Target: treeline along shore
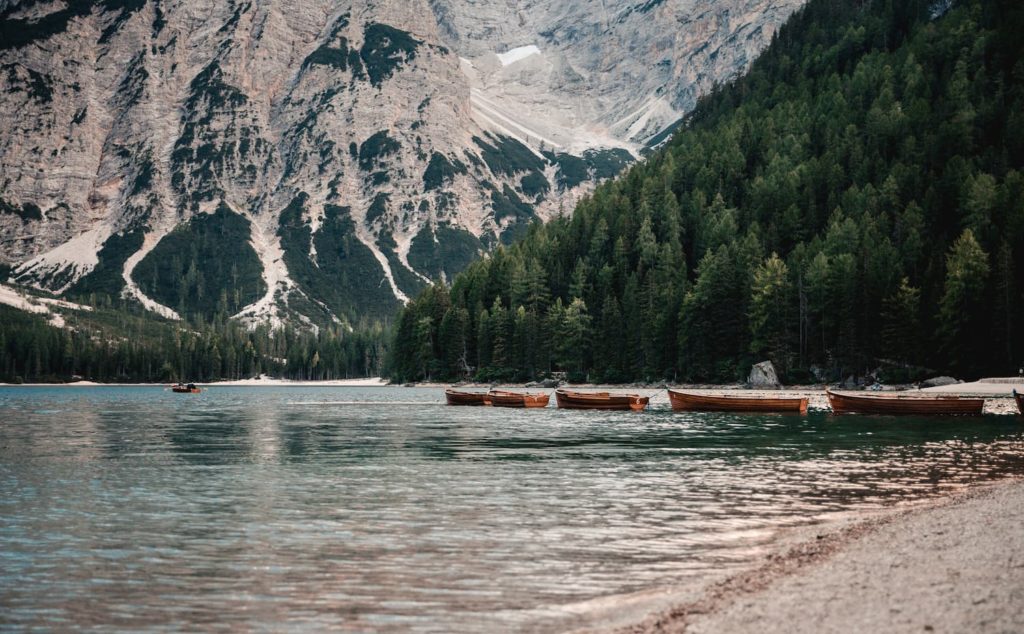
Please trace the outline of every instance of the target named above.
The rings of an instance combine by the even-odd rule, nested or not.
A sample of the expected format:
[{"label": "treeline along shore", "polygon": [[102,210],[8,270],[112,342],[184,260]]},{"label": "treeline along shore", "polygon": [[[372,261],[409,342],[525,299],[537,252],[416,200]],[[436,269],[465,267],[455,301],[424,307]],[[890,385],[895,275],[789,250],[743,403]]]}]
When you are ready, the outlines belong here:
[{"label": "treeline along shore", "polygon": [[636,380],[731,381],[743,376],[754,361],[770,358],[789,383],[838,379],[882,368],[885,382],[911,381],[930,370],[973,376],[1014,373],[1024,357],[1024,338],[1019,334],[1024,268],[1024,5],[1008,0],[834,2],[812,0],[790,20],[745,76],[705,98],[666,146],[580,203],[570,216],[531,229],[524,239],[470,266],[449,285],[435,284],[409,303],[397,321],[390,366],[394,379],[530,380],[558,369],[574,380],[617,382]]},{"label": "treeline along shore", "polygon": [[384,365],[386,329],[377,323],[351,329],[341,325],[313,332],[289,327],[262,326],[251,329],[224,316],[209,321],[193,320],[186,325],[155,319],[127,306],[97,307],[86,313],[74,311],[66,314],[67,328],[58,328],[35,315],[0,304],[0,383],[60,383],[82,379],[108,383],[163,383],[181,381],[201,382],[245,379],[265,374],[290,380],[321,381],[381,375]]}]

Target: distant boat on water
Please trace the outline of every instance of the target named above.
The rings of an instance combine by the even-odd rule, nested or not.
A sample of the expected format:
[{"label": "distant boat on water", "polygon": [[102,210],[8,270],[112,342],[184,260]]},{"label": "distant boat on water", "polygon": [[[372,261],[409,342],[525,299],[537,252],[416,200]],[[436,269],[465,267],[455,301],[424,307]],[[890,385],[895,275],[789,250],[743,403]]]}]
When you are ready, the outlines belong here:
[{"label": "distant boat on water", "polygon": [[184,384],[180,383],[172,386],[172,392],[179,393],[199,393],[202,391],[199,387],[192,383]]},{"label": "distant boat on water", "polygon": [[494,407],[525,408],[542,408],[548,406],[550,397],[545,393],[522,393],[498,390],[491,390],[487,395]]},{"label": "distant boat on water", "polygon": [[482,392],[469,392],[450,389],[446,389],[445,393],[447,404],[455,406],[488,406],[492,404],[488,393]]},{"label": "distant boat on water", "polygon": [[614,394],[606,392],[588,393],[560,389],[555,391],[557,408],[570,409],[626,410],[640,411],[646,408],[649,402],[649,397],[632,394]]},{"label": "distant boat on water", "polygon": [[799,397],[778,398],[774,397],[760,397],[736,395],[706,395],[668,390],[669,397],[673,410],[678,411],[750,412],[778,412],[807,413],[808,405],[808,399]]},{"label": "distant boat on water", "polygon": [[985,399],[971,398],[964,398],[954,395],[931,396],[905,395],[860,395],[842,394],[826,390],[827,397],[834,413],[839,414],[855,413],[860,414],[942,416],[951,415],[981,415]]}]

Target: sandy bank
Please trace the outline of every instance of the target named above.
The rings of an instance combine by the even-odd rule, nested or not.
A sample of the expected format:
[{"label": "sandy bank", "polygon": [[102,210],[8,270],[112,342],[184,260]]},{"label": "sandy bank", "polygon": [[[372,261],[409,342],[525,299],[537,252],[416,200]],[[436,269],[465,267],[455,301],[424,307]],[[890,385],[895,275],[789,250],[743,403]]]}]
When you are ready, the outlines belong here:
[{"label": "sandy bank", "polygon": [[1009,378],[1005,379],[983,379],[979,381],[927,388],[923,388],[921,392],[936,393],[943,393],[967,395],[978,395],[989,396],[993,395],[1010,397],[1014,389],[1018,392],[1024,392],[1024,379],[1016,378]]},{"label": "sandy bank", "polygon": [[1014,480],[974,488],[933,503],[883,513],[826,529],[810,527],[754,569],[711,585],[698,597],[620,631],[636,633],[662,632],[762,634],[800,632],[1024,632],[1024,497],[1024,481]]},{"label": "sandy bank", "polygon": [[263,376],[258,378],[219,382],[199,385],[218,387],[226,386],[231,387],[247,386],[256,387],[380,387],[388,385],[388,381],[377,377],[350,379],[315,381],[306,381],[279,379]]}]

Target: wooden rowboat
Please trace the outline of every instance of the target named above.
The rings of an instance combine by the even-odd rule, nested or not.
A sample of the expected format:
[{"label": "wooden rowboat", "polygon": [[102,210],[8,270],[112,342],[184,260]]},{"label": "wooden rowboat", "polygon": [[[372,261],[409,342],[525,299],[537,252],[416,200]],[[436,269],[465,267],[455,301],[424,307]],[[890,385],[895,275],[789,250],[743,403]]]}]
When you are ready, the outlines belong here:
[{"label": "wooden rowboat", "polygon": [[508,391],[496,390],[491,390],[488,395],[492,405],[496,407],[523,408],[540,408],[547,407],[549,403],[549,395],[545,393],[520,393]]},{"label": "wooden rowboat", "polygon": [[448,405],[465,406],[489,406],[492,404],[488,394],[483,392],[467,392],[450,389],[445,389],[446,400]]},{"label": "wooden rowboat", "polygon": [[1017,392],[1014,388],[1013,393],[1014,399],[1015,399],[1019,414],[1024,415],[1024,394]]},{"label": "wooden rowboat", "polygon": [[964,398],[954,395],[931,396],[875,395],[859,395],[841,394],[826,390],[827,397],[834,413],[838,414],[857,413],[864,414],[942,416],[963,415],[981,415],[985,399]]},{"label": "wooden rowboat", "polygon": [[559,389],[555,391],[557,407],[565,409],[633,410],[640,411],[647,407],[650,398],[634,394],[612,394],[607,392],[587,393]]},{"label": "wooden rowboat", "polygon": [[200,393],[202,389],[195,385],[190,383],[186,385],[182,384],[176,384],[171,387],[173,393]]},{"label": "wooden rowboat", "polygon": [[780,398],[768,397],[764,398],[735,395],[704,395],[667,390],[673,410],[678,411],[750,412],[784,412],[807,413],[808,399],[795,397],[787,398]]}]

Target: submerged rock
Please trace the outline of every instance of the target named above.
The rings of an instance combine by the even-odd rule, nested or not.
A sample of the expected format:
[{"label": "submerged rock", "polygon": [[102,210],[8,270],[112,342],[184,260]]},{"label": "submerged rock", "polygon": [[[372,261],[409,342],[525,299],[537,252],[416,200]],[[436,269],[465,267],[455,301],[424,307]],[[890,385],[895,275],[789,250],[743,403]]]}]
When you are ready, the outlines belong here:
[{"label": "submerged rock", "polygon": [[765,361],[753,365],[747,380],[748,386],[757,388],[776,388],[781,387],[776,371],[771,361]]}]

